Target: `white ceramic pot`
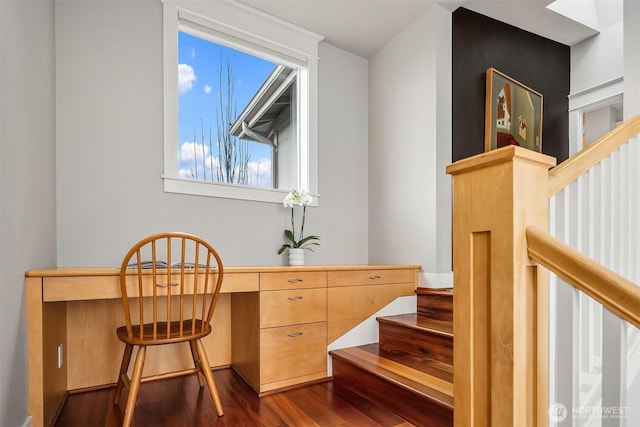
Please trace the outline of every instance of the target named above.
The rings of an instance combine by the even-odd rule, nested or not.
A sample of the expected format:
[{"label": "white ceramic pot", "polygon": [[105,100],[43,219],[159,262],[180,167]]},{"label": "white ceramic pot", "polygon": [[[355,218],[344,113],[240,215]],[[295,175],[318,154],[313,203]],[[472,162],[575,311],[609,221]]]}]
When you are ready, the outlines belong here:
[{"label": "white ceramic pot", "polygon": [[290,249],[289,250],[289,265],[304,265],[305,263],[305,249],[299,248],[292,248]]}]

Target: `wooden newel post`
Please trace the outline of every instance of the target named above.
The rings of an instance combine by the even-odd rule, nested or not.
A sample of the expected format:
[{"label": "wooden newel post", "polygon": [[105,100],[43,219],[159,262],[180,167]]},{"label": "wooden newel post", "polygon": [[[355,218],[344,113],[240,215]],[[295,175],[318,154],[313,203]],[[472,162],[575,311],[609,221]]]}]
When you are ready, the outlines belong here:
[{"label": "wooden newel post", "polygon": [[453,176],[453,231],[454,301],[454,423],[455,427],[520,426],[541,426],[547,424],[548,352],[548,293],[547,274],[530,261],[527,255],[525,227],[533,224],[543,230],[548,230],[548,169],[556,164],[554,158],[520,147],[510,146],[459,161],[447,167],[447,172]]}]

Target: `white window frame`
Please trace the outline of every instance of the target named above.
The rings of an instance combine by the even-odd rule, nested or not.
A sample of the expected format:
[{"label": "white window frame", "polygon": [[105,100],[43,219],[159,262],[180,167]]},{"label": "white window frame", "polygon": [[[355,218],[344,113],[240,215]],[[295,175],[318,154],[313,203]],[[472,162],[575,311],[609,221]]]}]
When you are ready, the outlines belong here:
[{"label": "white window frame", "polygon": [[297,131],[297,187],[314,195],[314,204],[318,204],[318,190],[317,108],[318,100],[318,45],[323,37],[238,3],[225,0],[207,1],[163,0],[163,39],[164,105],[164,170],[163,179],[165,192],[266,202],[281,203],[284,197],[291,189],[268,189],[181,178],[178,173],[178,34],[180,20],[193,23],[232,44],[251,50],[266,52],[285,63],[294,63],[302,66],[297,82],[299,90],[298,107],[299,124]]}]

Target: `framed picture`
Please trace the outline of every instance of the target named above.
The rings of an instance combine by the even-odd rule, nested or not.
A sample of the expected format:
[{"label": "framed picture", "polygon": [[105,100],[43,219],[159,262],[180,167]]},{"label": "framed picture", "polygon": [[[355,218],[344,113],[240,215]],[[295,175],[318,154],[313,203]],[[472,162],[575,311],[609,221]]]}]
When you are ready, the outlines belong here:
[{"label": "framed picture", "polygon": [[543,95],[493,68],[488,68],[486,74],[485,138],[485,152],[508,145],[521,146],[538,152],[542,152],[542,127]]}]

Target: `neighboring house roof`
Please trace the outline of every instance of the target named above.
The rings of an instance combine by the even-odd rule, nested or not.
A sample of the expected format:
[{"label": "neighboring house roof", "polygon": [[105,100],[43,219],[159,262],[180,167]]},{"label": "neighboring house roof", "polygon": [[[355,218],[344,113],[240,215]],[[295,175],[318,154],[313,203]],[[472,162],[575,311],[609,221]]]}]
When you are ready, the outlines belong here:
[{"label": "neighboring house roof", "polygon": [[291,98],[292,86],[297,76],[297,70],[286,67],[282,65],[277,65],[248,104],[230,127],[229,131],[232,135],[244,139],[273,145],[273,130],[279,124],[275,122],[283,112],[291,107]]}]

